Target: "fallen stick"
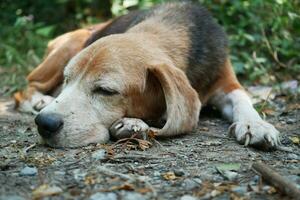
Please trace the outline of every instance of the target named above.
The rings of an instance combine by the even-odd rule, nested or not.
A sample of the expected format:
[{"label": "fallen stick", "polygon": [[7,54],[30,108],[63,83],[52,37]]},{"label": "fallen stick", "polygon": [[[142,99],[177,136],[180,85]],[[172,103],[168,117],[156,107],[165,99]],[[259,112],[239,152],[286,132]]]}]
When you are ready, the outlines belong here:
[{"label": "fallen stick", "polygon": [[23,149],[23,153],[26,154],[30,149],[34,148],[37,144],[35,143],[33,144],[29,145],[31,146],[26,147]]},{"label": "fallen stick", "polygon": [[284,194],[285,194],[292,198],[297,199],[300,197],[300,191],[293,182],[290,181],[276,172],[267,165],[261,162],[257,162],[252,165],[252,169],[256,172],[260,174],[261,174],[262,178],[269,183],[275,187]]},{"label": "fallen stick", "polygon": [[136,160],[146,160],[159,159],[163,159],[163,157],[156,156],[150,155],[133,154],[129,154],[123,155],[123,154],[119,154],[111,158],[113,160],[125,159]]}]

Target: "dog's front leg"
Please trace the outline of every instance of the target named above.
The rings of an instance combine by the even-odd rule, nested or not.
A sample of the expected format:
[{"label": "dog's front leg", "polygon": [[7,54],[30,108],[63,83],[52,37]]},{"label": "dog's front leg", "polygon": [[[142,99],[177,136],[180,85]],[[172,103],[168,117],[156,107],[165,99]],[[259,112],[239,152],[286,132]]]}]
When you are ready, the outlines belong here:
[{"label": "dog's front leg", "polygon": [[246,93],[243,89],[236,89],[227,93],[220,90],[212,99],[212,103],[218,107],[226,118],[233,123],[229,129],[229,133],[234,136],[239,143],[245,144],[245,146],[250,145],[264,148],[271,149],[275,148],[280,145],[279,133],[274,126],[267,122],[262,119],[252,105],[250,97]]}]

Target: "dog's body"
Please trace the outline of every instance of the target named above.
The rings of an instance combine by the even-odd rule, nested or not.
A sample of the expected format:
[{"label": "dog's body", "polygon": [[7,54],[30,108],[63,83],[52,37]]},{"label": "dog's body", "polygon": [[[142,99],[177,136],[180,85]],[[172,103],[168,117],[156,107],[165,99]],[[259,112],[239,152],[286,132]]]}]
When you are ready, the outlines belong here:
[{"label": "dog's body", "polygon": [[[51,68],[60,68],[52,73],[52,77],[59,77],[52,81],[30,77],[43,77],[47,76],[45,66],[41,65],[29,75],[29,87],[32,91],[43,93],[55,90],[63,78],[63,68],[65,75],[65,82],[62,92],[53,102],[49,96],[45,103],[30,102],[30,98],[24,98],[24,94],[19,93],[15,96],[21,107],[27,102],[27,105],[39,104],[40,108],[44,107],[36,119],[39,132],[48,144],[54,146],[80,146],[95,142],[106,142],[109,137],[109,127],[112,134],[117,137],[123,137],[137,131],[141,132],[153,129],[158,136],[171,136],[190,132],[197,126],[201,105],[210,103],[216,106],[233,124],[230,129],[238,141],[253,145],[264,145],[272,148],[279,144],[278,131],[271,125],[263,121],[252,106],[251,101],[237,80],[230,63],[226,36],[222,28],[216,23],[207,10],[200,6],[188,3],[169,3],[154,8],[148,11],[137,11],[119,18],[102,26],[95,31],[86,33],[68,40],[76,47],[71,47],[73,52],[64,57],[64,62],[72,59],[65,68],[61,63],[55,63]],[[164,125],[160,128],[149,127],[144,121],[151,120],[160,120],[165,119]],[[54,53],[52,50],[44,62]],[[45,102],[44,96],[38,96]],[[56,52],[63,48],[57,47]]]}]

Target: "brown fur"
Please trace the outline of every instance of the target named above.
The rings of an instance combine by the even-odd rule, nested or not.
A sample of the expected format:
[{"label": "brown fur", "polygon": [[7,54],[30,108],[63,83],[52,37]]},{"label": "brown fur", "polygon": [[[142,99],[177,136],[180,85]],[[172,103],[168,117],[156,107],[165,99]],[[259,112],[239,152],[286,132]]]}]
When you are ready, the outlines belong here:
[{"label": "brown fur", "polygon": [[235,74],[231,63],[229,59],[230,58],[228,58],[219,72],[216,80],[214,84],[206,91],[198,91],[200,99],[205,105],[211,97],[216,93],[220,91],[223,91],[224,93],[228,93],[236,89],[238,89],[242,88],[242,87],[237,79]]}]

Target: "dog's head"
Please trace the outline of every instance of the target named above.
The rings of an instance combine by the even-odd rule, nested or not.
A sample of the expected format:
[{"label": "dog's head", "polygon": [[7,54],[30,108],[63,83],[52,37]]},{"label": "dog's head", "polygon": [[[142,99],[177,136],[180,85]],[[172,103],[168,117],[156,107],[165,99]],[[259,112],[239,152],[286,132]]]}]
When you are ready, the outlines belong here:
[{"label": "dog's head", "polygon": [[197,94],[190,85],[184,73],[180,70],[174,67],[170,59],[156,46],[150,42],[145,41],[137,36],[128,34],[126,35],[113,35],[99,40],[76,55],[68,64],[64,72],[65,80],[62,92],[53,102],[43,109],[36,118],[39,132],[45,142],[51,146],[61,146],[74,147],[86,145],[90,143],[104,143],[108,141],[109,137],[109,127],[117,120],[124,117],[131,117],[145,119],[154,119],[158,118],[166,112],[167,118],[166,123],[159,133],[161,135],[166,135],[191,130],[197,122],[200,105]]}]

